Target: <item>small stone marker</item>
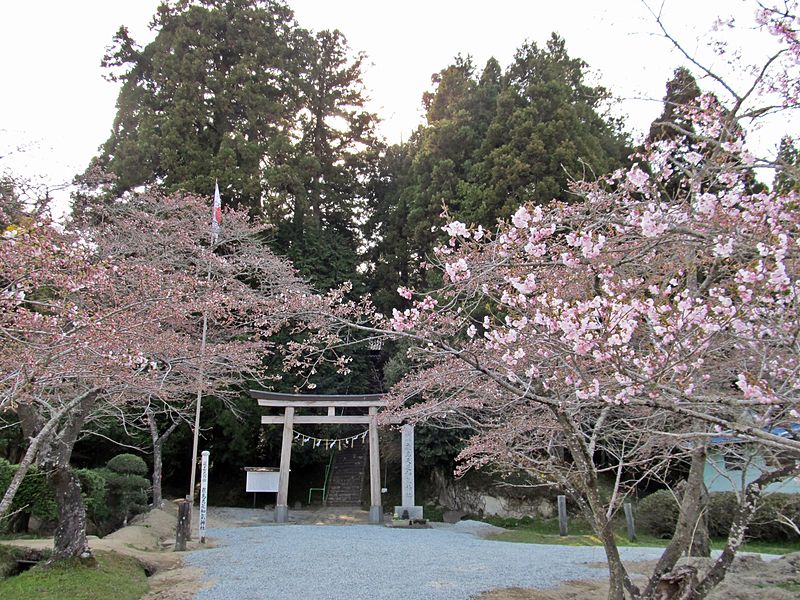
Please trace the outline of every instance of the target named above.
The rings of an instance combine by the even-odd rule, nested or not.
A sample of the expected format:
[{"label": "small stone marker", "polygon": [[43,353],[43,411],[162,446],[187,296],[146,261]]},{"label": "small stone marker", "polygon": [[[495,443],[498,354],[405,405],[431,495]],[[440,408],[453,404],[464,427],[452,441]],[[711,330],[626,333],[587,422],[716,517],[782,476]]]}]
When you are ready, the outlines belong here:
[{"label": "small stone marker", "polygon": [[632,503],[627,502],[623,505],[626,522],[628,537],[629,541],[636,541],[635,524]]},{"label": "small stone marker", "polygon": [[419,520],[423,519],[423,507],[415,505],[414,442],[414,426],[410,424],[406,424],[401,427],[402,442],[401,447],[401,470],[402,506],[395,506],[394,513],[396,518],[401,518],[415,520]]},{"label": "small stone marker", "polygon": [[207,517],[208,476],[209,460],[210,451],[202,451],[201,465],[200,496],[199,519],[199,531],[200,543],[205,544],[205,536]]},{"label": "small stone marker", "polygon": [[559,520],[559,532],[560,536],[567,536],[568,534],[567,518],[566,499],[566,495],[558,495],[557,499]]}]

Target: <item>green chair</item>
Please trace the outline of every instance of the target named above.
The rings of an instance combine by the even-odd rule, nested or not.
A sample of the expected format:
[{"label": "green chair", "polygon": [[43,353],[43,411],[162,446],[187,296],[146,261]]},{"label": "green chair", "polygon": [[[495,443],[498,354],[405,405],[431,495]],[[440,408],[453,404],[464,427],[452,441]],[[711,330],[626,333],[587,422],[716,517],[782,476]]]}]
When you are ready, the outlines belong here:
[{"label": "green chair", "polygon": [[322,504],[324,505],[326,500],[327,494],[327,485],[332,464],[334,455],[334,452],[332,452],[328,463],[325,468],[325,472],[324,479],[322,487],[315,487],[309,488],[308,499],[308,505],[311,505],[312,495],[313,492],[318,491],[322,493]]}]

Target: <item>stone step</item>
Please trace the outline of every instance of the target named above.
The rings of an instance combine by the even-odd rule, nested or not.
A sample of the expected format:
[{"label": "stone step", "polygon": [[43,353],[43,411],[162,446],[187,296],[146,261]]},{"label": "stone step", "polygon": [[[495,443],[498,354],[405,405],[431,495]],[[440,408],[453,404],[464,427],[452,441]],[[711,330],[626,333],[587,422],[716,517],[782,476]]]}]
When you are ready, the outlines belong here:
[{"label": "stone step", "polygon": [[365,471],[367,460],[367,445],[344,448],[337,453],[334,459],[328,490],[327,501],[328,506],[351,506],[360,504]]}]

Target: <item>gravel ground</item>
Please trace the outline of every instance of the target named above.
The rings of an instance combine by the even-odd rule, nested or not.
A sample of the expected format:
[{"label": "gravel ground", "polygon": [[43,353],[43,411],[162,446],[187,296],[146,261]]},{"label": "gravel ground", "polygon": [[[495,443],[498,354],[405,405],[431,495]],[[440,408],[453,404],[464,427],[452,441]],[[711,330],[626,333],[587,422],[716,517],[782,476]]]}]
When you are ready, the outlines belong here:
[{"label": "gravel ground", "polygon": [[[198,593],[196,600],[362,600],[466,600],[483,591],[510,586],[552,588],[568,580],[606,577],[606,571],[587,565],[605,561],[602,548],[518,544],[486,540],[478,536],[483,524],[462,522],[453,526],[440,526],[430,529],[402,529],[368,525],[332,526],[294,525],[209,529],[208,536],[217,542],[218,547],[188,553],[186,559],[189,564],[202,568],[213,586]],[[648,548],[620,548],[624,560],[643,560],[655,558],[662,551]]]}]

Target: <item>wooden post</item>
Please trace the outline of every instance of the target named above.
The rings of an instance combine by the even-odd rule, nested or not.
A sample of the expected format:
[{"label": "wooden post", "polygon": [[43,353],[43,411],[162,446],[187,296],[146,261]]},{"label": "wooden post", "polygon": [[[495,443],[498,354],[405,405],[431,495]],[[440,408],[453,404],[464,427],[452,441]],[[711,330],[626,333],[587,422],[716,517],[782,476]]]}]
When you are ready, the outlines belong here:
[{"label": "wooden post", "polygon": [[369,523],[374,524],[379,524],[383,522],[383,515],[380,486],[379,438],[378,440],[377,417],[377,407],[371,406],[369,409],[369,453],[370,462],[369,466],[370,472],[370,500]]},{"label": "wooden post", "polygon": [[568,534],[567,518],[566,499],[566,495],[558,495],[557,498],[558,507],[559,525],[559,532],[560,536],[567,536]]},{"label": "wooden post", "polygon": [[178,513],[176,531],[176,536],[175,551],[185,551],[190,532],[191,524],[190,516],[192,508],[192,504],[185,500],[178,501]]},{"label": "wooden post", "polygon": [[294,407],[289,406],[285,410],[280,462],[279,485],[275,514],[275,522],[280,523],[284,523],[288,522],[288,492],[291,450],[293,435]]},{"label": "wooden post", "polygon": [[630,502],[625,502],[623,506],[626,520],[627,530],[629,541],[636,541],[635,524],[633,508]]}]

